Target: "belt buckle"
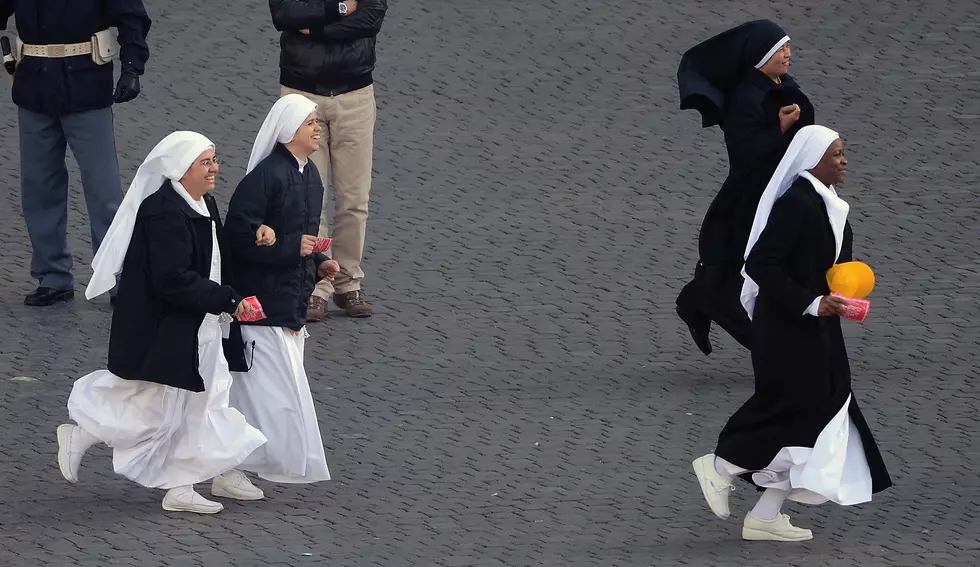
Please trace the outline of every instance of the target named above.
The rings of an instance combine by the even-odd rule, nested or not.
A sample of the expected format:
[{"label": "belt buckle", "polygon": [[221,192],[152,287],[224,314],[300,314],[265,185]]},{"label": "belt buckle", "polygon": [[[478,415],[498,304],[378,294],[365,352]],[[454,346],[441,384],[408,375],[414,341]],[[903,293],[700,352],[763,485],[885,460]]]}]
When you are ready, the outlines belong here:
[{"label": "belt buckle", "polygon": [[46,52],[48,57],[59,58],[65,56],[65,47],[62,45],[47,45],[46,48]]}]

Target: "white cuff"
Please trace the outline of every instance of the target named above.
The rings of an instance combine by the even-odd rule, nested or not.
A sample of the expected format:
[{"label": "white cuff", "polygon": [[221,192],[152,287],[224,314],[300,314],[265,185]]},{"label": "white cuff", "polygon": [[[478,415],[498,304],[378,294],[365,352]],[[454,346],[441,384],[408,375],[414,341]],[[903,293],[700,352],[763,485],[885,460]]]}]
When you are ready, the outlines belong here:
[{"label": "white cuff", "polygon": [[814,300],[807,308],[803,314],[804,315],[811,315],[815,317],[819,317],[819,307],[822,296],[817,296]]}]

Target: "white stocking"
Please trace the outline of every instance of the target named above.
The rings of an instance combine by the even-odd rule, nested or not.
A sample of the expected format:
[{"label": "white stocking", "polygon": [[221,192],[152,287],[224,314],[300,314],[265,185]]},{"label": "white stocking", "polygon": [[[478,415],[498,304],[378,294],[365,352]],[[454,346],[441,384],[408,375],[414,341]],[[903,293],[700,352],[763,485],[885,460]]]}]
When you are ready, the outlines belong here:
[{"label": "white stocking", "polygon": [[756,518],[762,520],[771,520],[776,518],[780,512],[783,503],[789,495],[789,491],[773,488],[769,488],[765,490],[757,503],[750,513]]}]

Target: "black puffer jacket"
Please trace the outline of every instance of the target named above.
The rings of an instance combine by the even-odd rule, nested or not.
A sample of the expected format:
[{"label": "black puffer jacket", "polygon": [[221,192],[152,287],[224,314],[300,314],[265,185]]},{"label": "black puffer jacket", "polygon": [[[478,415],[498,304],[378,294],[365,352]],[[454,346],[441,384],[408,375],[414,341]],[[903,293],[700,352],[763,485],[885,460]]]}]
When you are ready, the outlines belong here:
[{"label": "black puffer jacket", "polygon": [[[373,82],[372,73],[376,62],[375,43],[387,9],[387,0],[360,0],[355,12],[341,17],[338,0],[269,0],[273,23],[277,30],[281,31],[280,84],[286,87],[322,96],[334,96],[366,87]],[[309,34],[300,33],[303,28],[309,30]]]},{"label": "black puffer jacket", "polygon": [[[272,154],[265,158],[239,183],[230,201],[225,228],[229,252],[234,258],[232,283],[242,296],[257,296],[267,317],[253,325],[286,327],[298,331],[306,324],[309,298],[315,286],[317,267],[328,258],[322,254],[300,257],[302,235],[317,235],[323,198],[323,188],[318,171],[312,161],[308,161],[301,173],[295,157],[281,144],[276,144]],[[276,232],[277,242],[272,246],[258,246],[255,242],[256,231],[264,223]]]}]

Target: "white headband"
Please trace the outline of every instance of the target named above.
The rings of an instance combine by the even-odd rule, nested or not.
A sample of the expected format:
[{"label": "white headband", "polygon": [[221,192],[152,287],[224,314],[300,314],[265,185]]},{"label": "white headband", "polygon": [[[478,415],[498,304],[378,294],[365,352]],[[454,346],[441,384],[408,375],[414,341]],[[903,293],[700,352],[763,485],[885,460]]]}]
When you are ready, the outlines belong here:
[{"label": "white headband", "polygon": [[790,37],[787,35],[777,42],[761,60],[755,66],[756,69],[761,69],[777,51],[790,41]]}]

